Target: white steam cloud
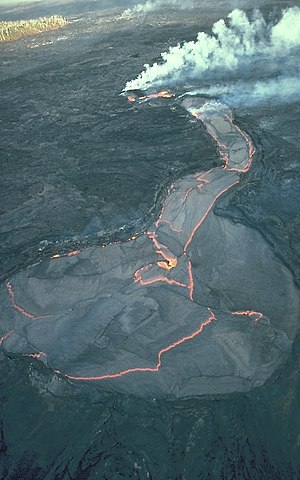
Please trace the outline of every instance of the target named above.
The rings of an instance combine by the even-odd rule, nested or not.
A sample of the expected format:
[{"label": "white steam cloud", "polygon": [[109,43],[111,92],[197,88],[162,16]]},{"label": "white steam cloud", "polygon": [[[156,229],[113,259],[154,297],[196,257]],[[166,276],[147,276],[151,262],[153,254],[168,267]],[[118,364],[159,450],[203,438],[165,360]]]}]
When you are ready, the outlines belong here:
[{"label": "white steam cloud", "polygon": [[187,9],[194,8],[195,4],[193,0],[186,0],[183,2],[180,0],[148,0],[144,3],[140,3],[131,8],[125,10],[122,15],[123,18],[127,18],[132,16],[136,14],[145,14],[154,11],[158,10],[163,7],[168,6],[174,6],[183,9]]},{"label": "white steam cloud", "polygon": [[227,84],[219,84],[204,88],[196,89],[186,93],[185,95],[206,95],[219,98],[224,103],[234,107],[245,107],[261,105],[271,102],[275,104],[282,103],[286,103],[300,101],[300,77],[299,76],[283,77],[274,79],[255,81],[242,82]]},{"label": "white steam cloud", "polygon": [[[198,35],[196,41],[191,41],[172,47],[168,51],[161,54],[162,62],[151,65],[145,65],[145,70],[135,79],[126,83],[126,90],[155,88],[162,84],[168,86],[193,80],[204,82],[228,81],[228,79],[258,77],[286,75],[297,77],[300,71],[299,58],[293,58],[300,46],[300,8],[293,7],[283,11],[280,20],[274,25],[268,25],[259,11],[254,11],[250,20],[244,11],[236,9],[229,14],[227,23],[222,18],[213,25],[211,36],[201,31]],[[269,83],[264,81],[260,86],[265,85]],[[281,83],[275,81],[274,86]]]}]

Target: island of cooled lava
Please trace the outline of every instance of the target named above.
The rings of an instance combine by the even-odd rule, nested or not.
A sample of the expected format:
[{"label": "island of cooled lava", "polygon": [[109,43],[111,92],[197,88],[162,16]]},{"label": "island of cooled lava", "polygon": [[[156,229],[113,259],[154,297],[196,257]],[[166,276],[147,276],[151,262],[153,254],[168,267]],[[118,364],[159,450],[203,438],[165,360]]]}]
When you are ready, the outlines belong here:
[{"label": "island of cooled lava", "polygon": [[246,391],[263,384],[287,357],[298,328],[299,298],[291,273],[276,256],[258,231],[216,215],[213,208],[221,196],[232,189],[250,168],[255,151],[251,138],[234,123],[232,113],[226,105],[196,97],[185,97],[181,105],[202,123],[216,143],[223,165],[209,170],[186,176],[171,185],[159,217],[147,232],[124,243],[117,243],[53,257],[17,274],[1,288],[1,306],[0,341],[4,353],[29,356],[44,362],[58,375],[75,382],[93,382],[103,390],[155,397],[164,396],[173,397]]}]

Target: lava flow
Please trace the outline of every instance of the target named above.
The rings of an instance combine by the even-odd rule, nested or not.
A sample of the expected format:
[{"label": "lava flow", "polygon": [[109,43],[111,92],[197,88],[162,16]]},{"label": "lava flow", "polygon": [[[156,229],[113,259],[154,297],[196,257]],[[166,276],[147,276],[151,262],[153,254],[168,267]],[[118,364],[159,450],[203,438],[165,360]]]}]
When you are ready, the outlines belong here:
[{"label": "lava flow", "polygon": [[[171,287],[183,288],[189,301],[194,302],[194,282],[193,267],[190,255],[189,248],[198,230],[205,225],[206,221],[218,199],[240,181],[240,175],[247,172],[250,168],[255,150],[251,141],[247,134],[234,124],[231,113],[227,107],[216,102],[204,102],[196,98],[196,109],[195,99],[187,98],[182,102],[182,106],[204,124],[208,132],[216,143],[220,156],[224,162],[223,166],[213,168],[205,172],[190,175],[171,185],[166,199],[157,220],[152,227],[146,234],[153,247],[154,253],[158,256],[157,261],[140,267],[134,274],[133,285],[148,287],[156,286],[163,283]],[[162,356],[180,345],[197,337],[203,330],[207,326],[217,318],[209,307],[209,316],[196,330],[172,343],[158,351],[156,365],[152,367],[136,367],[96,376],[69,375],[56,369],[55,372],[71,380],[84,381],[96,381],[114,379],[138,372],[158,372],[162,364]],[[39,318],[28,312],[17,304],[12,283],[8,281],[7,286],[12,306],[24,316],[32,320]],[[175,95],[165,91],[138,96],[128,95],[128,101],[145,100],[155,98],[171,98]],[[237,316],[245,316],[256,322],[263,317],[262,313],[250,310],[227,312]],[[78,249],[63,255],[55,254],[50,258],[59,258],[63,256],[72,257],[81,253]],[[32,358],[40,359],[46,357],[46,353],[27,353]],[[12,333],[0,337],[0,345]],[[137,237],[133,236],[129,241],[135,241]]]},{"label": "lava flow", "polygon": [[114,373],[96,376],[74,376],[62,373],[58,370],[55,370],[56,373],[62,375],[66,378],[73,380],[80,381],[96,381],[113,379],[117,378],[122,377],[131,373],[144,372],[157,372],[160,370],[162,363],[162,356],[169,351],[177,347],[182,344],[195,338],[202,332],[204,328],[214,321],[217,318],[210,308],[207,308],[210,314],[208,318],[200,325],[200,327],[189,335],[183,337],[159,351],[157,355],[157,361],[156,366],[152,367],[141,367],[131,368]]},{"label": "lava flow", "polygon": [[32,314],[28,312],[17,304],[15,300],[15,295],[12,283],[11,282],[7,282],[7,287],[11,301],[12,306],[22,314],[30,319],[35,320],[38,318]]},{"label": "lava flow", "polygon": [[71,251],[65,254],[54,254],[49,258],[53,259],[56,259],[64,257],[70,257],[75,256],[81,253],[81,250],[75,250]]},{"label": "lava flow", "polygon": [[4,341],[13,333],[13,329],[12,331],[8,332],[5,334],[1,336],[0,337],[0,347]]},{"label": "lava flow", "polygon": [[[232,312],[231,311],[232,315],[241,316],[245,316],[249,317],[254,320],[253,321],[257,322],[259,320],[263,317],[263,314],[260,312],[247,310],[245,311],[238,311]],[[257,318],[252,318],[252,317],[256,317]]]},{"label": "lava flow", "polygon": [[[184,260],[189,265],[186,269],[186,281],[175,279],[179,258],[185,259],[188,255],[188,249],[196,233],[205,221],[219,198],[240,181],[240,174],[245,173],[249,170],[255,150],[250,138],[237,126],[233,122],[231,113],[227,107],[216,102],[206,102],[201,106],[193,107],[194,99],[185,99],[182,104],[190,113],[203,123],[209,133],[218,146],[219,153],[224,162],[223,167],[213,168],[207,172],[202,172],[185,179],[185,189],[175,183],[171,186],[153,230],[146,234],[153,243],[156,253],[163,258],[154,264],[140,268],[133,277],[143,285],[148,285],[158,282],[164,282],[180,286],[188,289],[190,299],[192,299],[194,286],[192,279],[192,266],[190,260]],[[164,239],[168,239],[168,235],[177,242],[177,246],[181,251],[176,254],[165,243]],[[169,271],[169,276],[159,274],[159,268]],[[166,92],[161,92],[156,95],[160,96]]]},{"label": "lava flow", "polygon": [[127,96],[128,101],[132,102],[148,100],[148,99],[163,98],[169,99],[175,97],[175,95],[167,91],[154,92],[146,95],[140,95],[136,92],[133,91],[133,94]]}]

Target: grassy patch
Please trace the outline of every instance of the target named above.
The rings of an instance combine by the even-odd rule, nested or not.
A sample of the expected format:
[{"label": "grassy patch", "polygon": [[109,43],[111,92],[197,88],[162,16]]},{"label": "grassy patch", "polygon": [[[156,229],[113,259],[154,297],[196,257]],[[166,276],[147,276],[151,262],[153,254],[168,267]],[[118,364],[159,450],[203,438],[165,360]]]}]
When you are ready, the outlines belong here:
[{"label": "grassy patch", "polygon": [[19,39],[23,37],[37,34],[42,32],[57,29],[65,26],[68,22],[63,16],[56,16],[38,18],[38,19],[14,21],[10,21],[6,22],[4,21],[0,22],[0,42],[5,42]]}]

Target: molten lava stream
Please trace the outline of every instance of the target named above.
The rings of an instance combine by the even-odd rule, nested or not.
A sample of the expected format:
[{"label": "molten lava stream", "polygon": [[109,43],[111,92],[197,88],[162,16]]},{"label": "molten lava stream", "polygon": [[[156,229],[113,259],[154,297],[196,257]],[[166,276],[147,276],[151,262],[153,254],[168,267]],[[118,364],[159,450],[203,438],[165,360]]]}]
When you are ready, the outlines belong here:
[{"label": "molten lava stream", "polygon": [[209,307],[208,309],[210,315],[200,326],[200,327],[189,335],[182,337],[178,340],[164,348],[159,351],[157,355],[157,363],[155,367],[137,367],[128,369],[114,373],[96,376],[76,376],[65,374],[58,370],[55,370],[56,373],[61,375],[66,378],[77,381],[97,381],[113,379],[117,378],[122,377],[131,373],[144,372],[157,372],[160,370],[162,363],[162,356],[166,353],[174,349],[180,345],[197,337],[203,330],[207,326],[215,320],[217,319],[215,315]]},{"label": "molten lava stream", "polygon": [[[186,189],[176,191],[176,184],[171,186],[153,231],[146,233],[160,259],[155,262],[140,268],[135,272],[133,285],[138,283],[143,286],[149,286],[160,283],[187,289],[190,301],[194,302],[194,280],[192,263],[188,256],[188,249],[196,232],[204,223],[219,198],[239,182],[239,175],[249,170],[255,150],[250,138],[238,127],[234,124],[231,116],[217,109],[221,105],[207,102],[201,112],[201,107],[197,110],[186,107],[193,115],[203,123],[218,146],[220,156],[224,161],[224,168],[216,167],[188,178]],[[203,330],[207,326],[216,319],[215,314],[208,308],[209,316],[196,330],[172,343],[158,351],[156,365],[152,367],[136,367],[97,376],[80,376],[70,375],[54,370],[68,379],[79,381],[93,381],[119,378],[135,372],[158,372],[162,365],[162,356],[168,352],[198,336]],[[175,255],[169,246],[160,241],[160,229],[164,227],[171,230],[173,236],[182,249],[181,256]],[[194,209],[193,216],[186,225],[185,230],[176,224],[178,214],[184,206],[193,206],[194,198],[199,202]],[[12,307],[32,321],[42,317],[36,317],[17,304],[12,283],[8,282],[7,287]],[[164,91],[136,98],[132,95],[128,97],[128,101],[142,100],[154,98],[170,98],[174,95]],[[255,321],[259,320],[264,314],[251,310],[231,312],[234,316],[246,316]],[[246,148],[241,150],[240,166],[236,162],[236,151],[232,150],[235,156],[233,161],[231,155],[231,145],[238,145],[242,138]],[[183,281],[172,278],[179,268],[179,260],[186,270],[182,269],[187,280]],[[28,353],[27,356],[37,359],[45,358],[47,353]],[[220,130],[220,135],[225,135],[229,132],[228,144],[219,138],[217,126]],[[74,256],[81,253],[78,249],[61,256]],[[12,331],[0,337],[1,345],[13,332]],[[213,111],[211,118],[205,108],[207,104]],[[60,254],[55,254],[50,258],[60,258]],[[167,216],[173,212],[174,219]],[[247,157],[243,156],[245,150]],[[174,197],[176,209],[174,209]],[[161,270],[165,274],[159,274]],[[221,177],[222,182],[218,183]],[[130,240],[135,240],[135,236]]]},{"label": "molten lava stream", "polygon": [[9,294],[11,301],[12,306],[22,314],[27,317],[33,320],[35,320],[38,318],[32,314],[28,312],[17,304],[15,300],[15,295],[12,283],[11,282],[7,282],[7,284],[6,284]]}]

